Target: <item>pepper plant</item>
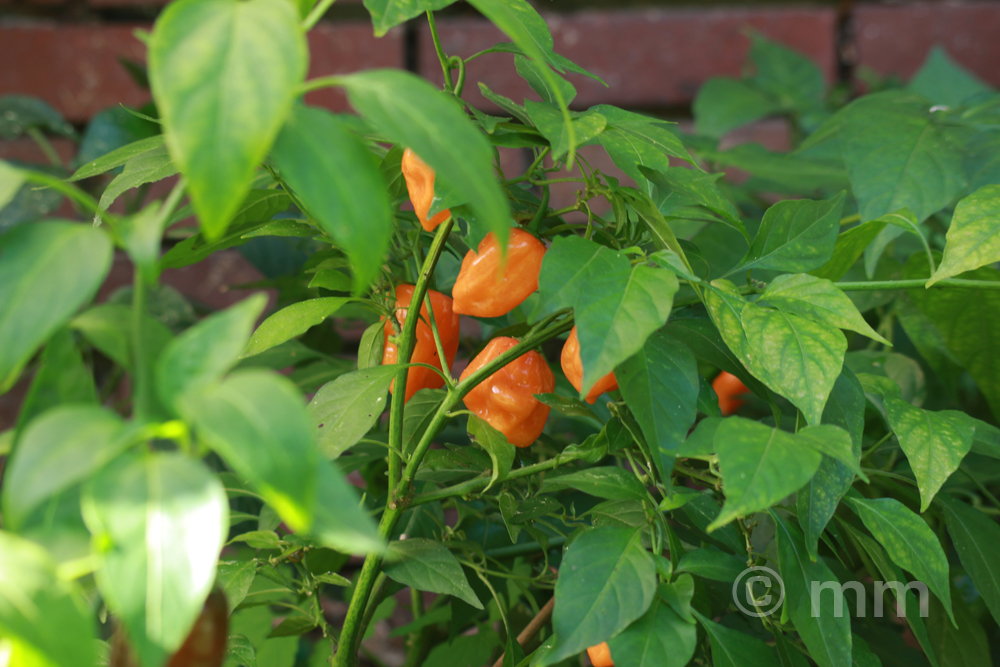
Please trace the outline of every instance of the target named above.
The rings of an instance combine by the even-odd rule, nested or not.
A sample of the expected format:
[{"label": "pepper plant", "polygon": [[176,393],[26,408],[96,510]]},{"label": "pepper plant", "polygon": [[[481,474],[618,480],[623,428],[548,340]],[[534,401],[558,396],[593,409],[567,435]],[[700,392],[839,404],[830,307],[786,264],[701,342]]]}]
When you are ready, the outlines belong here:
[{"label": "pepper plant", "polygon": [[[366,2],[377,34],[425,13],[443,70],[444,90],[404,70],[372,70],[307,79],[307,35],[333,0],[177,0],[166,7],[146,41],[153,104],[140,112],[118,109],[88,127],[73,174],[51,149],[46,136],[76,133],[50,107],[21,97],[2,100],[4,137],[28,133],[53,157],[53,166],[0,163],[0,391],[28,386],[16,425],[0,436],[4,455],[0,544],[0,665],[258,665],[382,664],[385,639],[364,641],[400,605],[405,665],[581,665],[588,648],[597,664],[764,667],[911,665],[987,667],[1000,655],[1000,270],[1000,95],[935,50],[909,84],[868,77],[866,95],[828,84],[814,63],[754,34],[746,77],[710,79],[695,100],[693,131],[609,104],[578,110],[572,80],[594,76],[555,52],[549,29],[526,0],[469,0],[511,40],[465,59],[442,51],[433,16],[450,1]],[[160,284],[161,272],[239,251],[262,271],[264,280],[232,289],[268,289],[214,313]],[[474,109],[462,98],[472,58],[516,68],[538,97],[518,103],[478,84],[493,111]],[[789,152],[719,142],[729,131],[766,117],[789,127]],[[133,286],[93,303],[116,252],[134,266]],[[304,94],[330,86],[345,91],[354,113],[332,113],[303,102]],[[149,184],[173,177],[163,201],[144,201]],[[78,212],[76,221],[48,217],[64,196]],[[553,207],[557,188],[575,187],[575,202]],[[603,151],[627,181],[597,168]],[[113,141],[93,138],[111,121]],[[540,434],[517,422],[541,418]]]}]

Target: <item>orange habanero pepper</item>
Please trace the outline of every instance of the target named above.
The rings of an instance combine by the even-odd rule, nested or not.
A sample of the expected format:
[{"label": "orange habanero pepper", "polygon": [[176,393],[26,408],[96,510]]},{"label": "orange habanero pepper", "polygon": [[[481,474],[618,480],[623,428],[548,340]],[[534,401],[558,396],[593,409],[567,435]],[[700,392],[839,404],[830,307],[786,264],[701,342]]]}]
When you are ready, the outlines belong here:
[{"label": "orange habanero pepper", "polygon": [[[575,325],[571,331],[561,353],[561,368],[568,379],[579,393],[582,385],[583,371],[577,329]],[[617,389],[618,385],[615,374],[611,372],[598,380],[587,394],[585,400],[592,405],[599,396],[605,392]]]},{"label": "orange habanero pepper", "polygon": [[736,376],[724,371],[723,371],[712,381],[712,386],[718,397],[718,401],[721,413],[724,417],[725,416],[733,413],[745,402],[736,397],[743,394],[749,393],[749,389]]},{"label": "orange habanero pepper", "polygon": [[[459,316],[452,308],[452,299],[436,291],[428,290],[435,320],[449,367],[454,363],[459,343]],[[420,309],[421,318],[416,327],[416,340],[411,359],[411,363],[426,363],[441,370],[442,366],[429,323],[429,318],[426,303]],[[445,381],[435,372],[427,368],[415,366],[408,371],[404,402],[409,400],[416,391],[427,388],[441,388]],[[403,326],[412,300],[414,285],[399,285],[396,289],[396,318]],[[392,321],[386,320],[383,328],[384,334],[384,348],[382,365],[397,364],[398,352],[396,345],[387,340],[393,333]],[[393,381],[389,391],[395,390]]]},{"label": "orange habanero pepper", "polygon": [[434,191],[435,171],[410,149],[406,147],[401,162],[401,170],[407,186],[407,190],[415,212],[424,230],[429,232],[433,230],[450,216],[450,210],[443,210],[428,220],[427,216],[431,207],[434,197]]},{"label": "orange habanero pepper", "polygon": [[470,250],[464,258],[453,292],[456,312],[477,317],[501,317],[519,305],[532,293],[538,289],[538,279],[543,257],[546,251],[545,245],[527,231],[515,228],[510,230],[507,248],[506,264],[501,275],[501,248],[493,232],[488,233],[479,244],[477,251]]},{"label": "orange habanero pepper", "polygon": [[[553,392],[555,385],[554,375],[541,354],[533,350],[519,357],[491,375],[469,392],[463,400],[467,407],[497,430],[504,434],[509,442],[517,447],[527,447],[537,440],[544,427],[551,408],[535,399],[534,394]],[[499,337],[490,341],[461,374],[460,381],[464,379],[518,343],[515,338]]]},{"label": "orange habanero pepper", "polygon": [[593,667],[615,667],[611,657],[609,646],[607,642],[602,642],[601,644],[587,648],[587,652]]}]

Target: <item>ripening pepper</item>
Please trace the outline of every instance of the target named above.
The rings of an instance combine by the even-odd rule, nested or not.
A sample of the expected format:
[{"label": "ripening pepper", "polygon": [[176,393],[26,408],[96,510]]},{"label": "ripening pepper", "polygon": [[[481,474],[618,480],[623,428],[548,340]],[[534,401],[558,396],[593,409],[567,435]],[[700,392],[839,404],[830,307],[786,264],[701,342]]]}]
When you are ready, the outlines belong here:
[{"label": "ripening pepper", "polygon": [[[459,343],[459,316],[452,308],[452,299],[436,291],[428,290],[435,320],[449,367],[453,364]],[[420,311],[421,318],[416,327],[416,339],[410,363],[425,363],[441,369],[442,367],[429,323],[427,307],[424,303]],[[413,366],[408,371],[404,402],[409,400],[416,391],[427,388],[441,388],[444,384],[443,379],[436,373],[428,368]],[[414,285],[399,285],[396,289],[396,317],[402,326],[405,322],[414,291]],[[387,319],[383,327],[384,339],[383,365],[397,363],[398,353],[397,346],[387,339],[393,334],[392,322]],[[389,391],[395,390],[393,381]]]},{"label": "ripening pepper", "polygon": [[611,657],[609,646],[606,641],[602,643],[588,648],[587,652],[593,667],[615,667]]},{"label": "ripening pepper", "polygon": [[718,402],[722,416],[725,416],[733,413],[745,402],[737,397],[743,394],[749,393],[749,389],[734,375],[727,372],[723,371],[712,381],[712,386],[718,397]]},{"label": "ripening pepper", "polygon": [[505,264],[501,272],[501,247],[493,232],[487,234],[479,244],[477,251],[469,250],[464,259],[453,292],[456,312],[477,317],[501,317],[519,305],[532,293],[538,289],[538,278],[546,248],[540,241],[527,231],[515,228],[510,230]]},{"label": "ripening pepper", "polygon": [[401,161],[401,170],[407,186],[407,190],[415,212],[424,230],[429,232],[433,230],[450,216],[450,210],[443,210],[428,220],[428,214],[434,198],[435,170],[421,160],[411,148],[406,148]]},{"label": "ripening pepper", "polygon": [[[532,350],[519,357],[491,375],[469,392],[464,399],[465,405],[494,428],[504,434],[509,442],[517,447],[527,447],[537,440],[544,427],[551,408],[534,398],[534,394],[553,392],[555,385],[554,375],[542,355]],[[499,337],[490,341],[462,373],[460,380],[464,380],[470,375],[518,343],[515,338]]]},{"label": "ripening pepper", "polygon": [[[583,370],[577,330],[575,325],[571,331],[561,353],[561,367],[568,380],[579,392],[582,386]],[[592,405],[599,396],[605,392],[619,389],[615,374],[612,372],[599,379],[587,394],[585,400]]]}]

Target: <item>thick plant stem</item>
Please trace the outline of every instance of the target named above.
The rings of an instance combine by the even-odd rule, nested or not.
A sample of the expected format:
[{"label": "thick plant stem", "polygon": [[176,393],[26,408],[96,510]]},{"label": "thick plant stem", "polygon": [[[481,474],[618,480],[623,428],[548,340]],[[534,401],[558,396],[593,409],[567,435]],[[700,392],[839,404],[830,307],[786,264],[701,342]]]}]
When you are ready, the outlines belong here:
[{"label": "thick plant stem", "polygon": [[[414,287],[406,319],[400,335],[397,363],[401,365],[409,363],[415,346],[415,334],[419,318],[419,312],[428,288],[428,282],[444,246],[453,224],[453,219],[450,217],[437,228],[435,236]],[[389,490],[396,488],[401,468],[404,398],[406,394],[408,368],[402,368],[396,375],[390,411],[389,434]]]}]

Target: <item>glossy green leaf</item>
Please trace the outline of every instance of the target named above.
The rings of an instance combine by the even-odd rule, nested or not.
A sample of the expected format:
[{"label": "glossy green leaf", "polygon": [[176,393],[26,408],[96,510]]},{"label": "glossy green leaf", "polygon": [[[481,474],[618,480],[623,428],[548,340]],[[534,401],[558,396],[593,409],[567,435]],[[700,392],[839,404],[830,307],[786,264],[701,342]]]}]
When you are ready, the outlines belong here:
[{"label": "glossy green leaf", "polygon": [[948,230],[943,259],[934,274],[928,282],[928,287],[942,279],[955,276],[960,273],[1000,261],[1000,185],[986,185],[960,201],[957,206]]},{"label": "glossy green leaf", "polygon": [[729,273],[751,269],[773,269],[791,272],[804,272],[822,267],[832,256],[839,230],[839,221],[845,197],[843,192],[831,199],[818,201],[804,199],[781,201],[768,208],[764,215],[761,225],[746,255],[737,268]]},{"label": "glossy green leaf", "polygon": [[781,108],[779,103],[746,81],[727,77],[713,77],[704,83],[699,89],[692,108],[697,133],[718,138],[732,130],[778,112]]},{"label": "glossy green leaf", "polygon": [[965,420],[963,414],[953,411],[934,412],[921,409],[893,396],[885,396],[883,401],[890,423],[902,449],[906,454],[918,485],[921,499],[921,512],[926,511],[936,493],[958,467],[971,448],[975,428]]},{"label": "glossy green leaf", "polygon": [[908,89],[921,95],[936,105],[943,105],[951,107],[959,107],[966,100],[974,95],[991,91],[990,86],[956,63],[940,45],[935,45],[930,50],[925,61],[909,82]]},{"label": "glossy green leaf", "polygon": [[947,495],[937,497],[943,507],[946,525],[962,565],[971,579],[981,597],[995,619],[1000,619],[1000,561],[996,557],[1000,550],[1000,526],[984,513]]},{"label": "glossy green leaf", "polygon": [[385,366],[376,366],[343,375],[319,389],[308,407],[310,422],[318,429],[320,449],[327,458],[335,458],[358,442],[373,426],[386,407],[386,397],[389,386],[398,371],[395,365]]},{"label": "glossy green leaf", "polygon": [[251,186],[257,166],[264,159],[291,108],[306,73],[308,58],[307,47],[295,5],[284,0],[184,0],[170,4],[157,20],[149,45],[149,79],[163,123],[166,145],[188,183],[188,189],[205,235],[211,240],[220,237]]},{"label": "glossy green leaf", "polygon": [[426,591],[453,596],[478,609],[483,609],[483,605],[472,590],[459,562],[443,544],[432,540],[421,538],[411,538],[390,543],[386,557],[389,564],[385,568],[385,574],[392,580],[420,591]]},{"label": "glossy green leaf", "polygon": [[597,497],[614,500],[631,500],[644,501],[649,499],[649,495],[634,474],[616,466],[606,466],[589,468],[546,478],[542,486],[542,492],[553,492],[568,488],[572,488]]},{"label": "glossy green leaf", "polygon": [[110,610],[122,621],[141,662],[160,665],[185,639],[215,581],[218,556],[228,530],[228,501],[223,487],[203,464],[183,455],[148,452],[142,457],[122,457],[91,480],[84,492],[83,515],[100,548],[100,566],[96,574],[99,589]]},{"label": "glossy green leaf", "polygon": [[781,667],[773,648],[760,639],[716,623],[694,610],[695,617],[705,630],[710,642],[713,667]]},{"label": "glossy green leaf", "polygon": [[477,219],[496,234],[501,243],[506,241],[509,215],[508,203],[494,176],[492,150],[487,140],[461,110],[452,97],[411,73],[387,69],[365,71],[342,78],[352,106],[383,135],[393,142],[411,148],[446,182],[456,191],[463,193]]},{"label": "glossy green leaf", "polygon": [[808,426],[799,430],[795,435],[802,444],[814,450],[847,466],[867,483],[868,479],[860,466],[859,457],[855,454],[851,437],[847,431],[830,423],[814,426]]},{"label": "glossy green leaf", "polygon": [[809,271],[810,275],[832,281],[837,281],[841,279],[862,255],[865,250],[883,230],[887,224],[883,219],[869,221],[840,233],[837,237],[832,256],[827,262],[818,268]]},{"label": "glossy green leaf", "polygon": [[[670,457],[686,436],[696,417],[696,408],[699,391],[699,378],[696,358],[685,345],[661,330],[648,338],[640,351],[619,365],[615,372],[623,397],[639,424],[645,438],[651,449],[658,450],[660,456]],[[668,464],[664,463],[664,475],[669,476]]]},{"label": "glossy green leaf", "polygon": [[31,422],[19,439],[17,447],[6,468],[2,493],[5,526],[16,530],[41,503],[74,484],[86,479],[113,459],[129,445],[129,434],[125,423],[116,414],[97,406],[80,405],[56,407]]},{"label": "glossy green leaf", "polygon": [[360,370],[380,365],[382,361],[384,349],[384,322],[380,321],[372,324],[364,331],[359,345],[357,369]]},{"label": "glossy green leaf", "polygon": [[302,334],[334,314],[352,299],[344,297],[322,297],[299,302],[286,307],[270,315],[254,332],[241,356],[243,358],[253,356]]},{"label": "glossy green leaf", "polygon": [[281,176],[298,196],[307,211],[349,256],[354,276],[354,292],[359,293],[367,287],[380,270],[391,239],[394,223],[385,181],[374,154],[337,116],[318,108],[301,106],[295,108],[279,134],[271,154]]},{"label": "glossy green leaf", "polygon": [[300,393],[288,379],[267,371],[250,369],[233,373],[221,383],[196,394],[185,396],[180,406],[181,414],[194,423],[201,438],[218,453],[236,472],[255,486],[263,497],[294,530],[304,530],[312,521],[317,493],[317,464],[319,456],[311,423]]},{"label": "glossy green leaf", "polygon": [[186,395],[193,394],[219,379],[236,364],[249,339],[255,323],[266,305],[266,296],[258,294],[207,318],[185,331],[168,345],[160,356],[156,368],[156,381],[160,399],[166,406],[173,406]]},{"label": "glossy green leaf", "polygon": [[455,0],[364,0],[364,4],[371,16],[375,37],[382,37],[392,28],[428,11],[436,11],[444,8],[455,2]]},{"label": "glossy green leaf", "polygon": [[871,220],[907,207],[915,214],[919,222],[948,205],[964,188],[959,145],[929,111],[928,101],[910,92],[893,90],[863,96],[844,110],[840,134],[840,143],[854,193],[859,203],[862,222]]},{"label": "glossy green leaf", "polygon": [[495,429],[484,420],[476,416],[470,416],[468,424],[468,431],[470,439],[484,449],[490,457],[492,462],[491,479],[484,492],[491,488],[494,484],[505,479],[510,470],[515,457],[516,448],[510,444],[504,434]]},{"label": "glossy green leaf", "polygon": [[788,274],[779,276],[768,284],[760,299],[769,303],[780,310],[828,324],[838,328],[854,331],[887,345],[892,346],[889,342],[872,329],[863,318],[852,301],[832,282],[806,274]]},{"label": "glossy green leaf", "polygon": [[[851,618],[845,606],[844,596],[839,582],[834,574],[822,560],[814,562],[809,558],[801,531],[787,520],[771,511],[776,527],[780,569],[785,592],[785,602],[788,614],[813,658],[820,667],[851,667],[852,655]],[[818,599],[814,599],[812,590],[818,586]],[[827,589],[821,587],[829,585]]]},{"label": "glossy green leaf", "polygon": [[911,573],[919,580],[925,583],[945,605],[950,614],[951,604],[948,561],[939,540],[924,520],[894,498],[866,499],[852,493],[846,497],[844,502],[858,514],[865,526],[882,546],[895,564]]},{"label": "glossy green leaf", "polygon": [[636,667],[685,667],[693,656],[697,642],[697,629],[695,623],[685,621],[658,595],[653,600],[647,612],[639,619],[610,641],[609,645],[612,658],[620,663]]},{"label": "glossy green leaf", "polygon": [[586,532],[577,537],[564,554],[561,567],[562,576],[557,580],[555,594],[556,602],[552,621],[558,644],[541,661],[541,665],[551,665],[581,652],[590,646],[612,638],[646,613],[655,595],[656,587],[655,566],[652,555],[643,548],[641,538],[643,531],[626,528],[598,528]]},{"label": "glossy green leaf", "polygon": [[35,543],[6,532],[0,532],[0,631],[6,639],[16,641],[28,647],[27,653],[35,655],[20,663],[18,654],[4,656],[12,667],[73,667],[96,664],[95,646],[96,630],[92,611],[83,601],[83,596],[61,580],[56,574],[56,565],[47,551]]},{"label": "glossy green leaf", "polygon": [[821,455],[807,446],[795,435],[741,417],[731,417],[720,421],[713,441],[719,458],[719,467],[723,475],[726,500],[721,512],[707,529],[714,530],[739,517],[770,507],[808,482],[820,465]]},{"label": "glossy green leaf", "polygon": [[59,222],[44,222],[19,226],[0,237],[0,340],[5,341],[0,347],[0,394],[12,387],[24,365],[42,343],[50,336],[96,293],[111,264],[112,248],[110,240],[103,232],[88,225]]}]

